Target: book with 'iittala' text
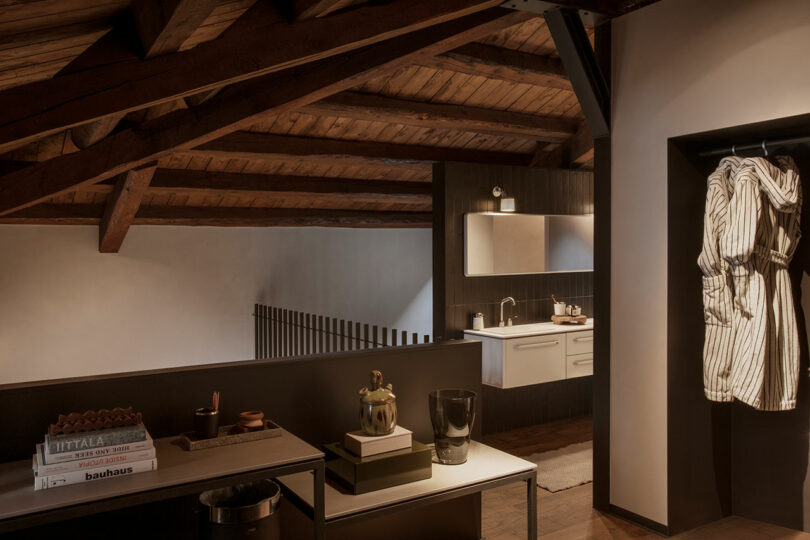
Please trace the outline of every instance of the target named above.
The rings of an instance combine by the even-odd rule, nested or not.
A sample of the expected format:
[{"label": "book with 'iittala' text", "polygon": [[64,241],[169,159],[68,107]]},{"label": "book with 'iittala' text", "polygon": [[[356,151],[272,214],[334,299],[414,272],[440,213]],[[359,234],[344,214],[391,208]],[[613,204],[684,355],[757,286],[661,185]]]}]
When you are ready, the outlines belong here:
[{"label": "book with 'iittala' text", "polygon": [[153,447],[153,441],[147,432],[146,438],[141,441],[94,448],[90,449],[67,452],[56,454],[49,454],[47,446],[43,446],[43,460],[45,464],[50,464],[67,462],[117,454],[131,452],[148,449]]},{"label": "book with 'iittala' text", "polygon": [[108,446],[127,444],[146,440],[146,430],[143,424],[126,426],[52,436],[45,434],[45,445],[48,454],[52,455],[79,451]]}]

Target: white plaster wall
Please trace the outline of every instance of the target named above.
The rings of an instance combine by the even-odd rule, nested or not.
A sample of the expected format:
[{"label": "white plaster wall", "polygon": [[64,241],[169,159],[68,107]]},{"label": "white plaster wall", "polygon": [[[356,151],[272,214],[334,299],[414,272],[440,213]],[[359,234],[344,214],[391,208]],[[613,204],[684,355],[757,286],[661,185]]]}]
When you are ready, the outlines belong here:
[{"label": "white plaster wall", "polygon": [[28,226],[0,225],[0,384],[248,359],[254,357],[252,307],[257,301],[427,333],[432,329],[431,230],[284,228],[132,227],[119,254],[98,254],[98,229],[90,226]]},{"label": "white plaster wall", "polygon": [[667,139],[674,136],[796,115],[810,112],[810,72],[807,55],[810,50],[810,1],[798,0],[664,0],[614,21],[613,48],[611,363],[611,503],[666,525],[667,521],[666,343],[667,231]]}]

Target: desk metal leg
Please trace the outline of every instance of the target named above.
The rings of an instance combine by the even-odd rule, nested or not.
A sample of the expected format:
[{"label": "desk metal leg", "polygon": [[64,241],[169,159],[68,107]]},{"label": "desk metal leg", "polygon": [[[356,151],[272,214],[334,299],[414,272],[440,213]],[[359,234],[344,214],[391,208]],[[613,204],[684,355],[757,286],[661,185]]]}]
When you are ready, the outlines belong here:
[{"label": "desk metal leg", "polygon": [[324,494],[325,476],[325,470],[324,461],[320,461],[314,471],[313,477],[314,487],[313,516],[314,536],[315,540],[324,540],[325,536],[325,498]]},{"label": "desk metal leg", "polygon": [[537,526],[537,477],[535,472],[532,476],[527,479],[527,527],[528,531],[527,538],[530,540],[537,540],[538,535]]}]

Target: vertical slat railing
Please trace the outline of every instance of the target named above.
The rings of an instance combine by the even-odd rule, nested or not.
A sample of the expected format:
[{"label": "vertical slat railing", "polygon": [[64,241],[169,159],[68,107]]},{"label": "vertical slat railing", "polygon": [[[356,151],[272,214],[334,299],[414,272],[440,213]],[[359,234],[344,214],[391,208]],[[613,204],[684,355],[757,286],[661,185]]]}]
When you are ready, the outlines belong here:
[{"label": "vertical slat railing", "polygon": [[[275,358],[343,351],[356,351],[382,347],[419,344],[419,333],[402,330],[374,325],[353,321],[260,304],[254,304],[254,332],[255,336],[254,351],[256,358]],[[422,343],[430,343],[430,335],[423,334]]]}]

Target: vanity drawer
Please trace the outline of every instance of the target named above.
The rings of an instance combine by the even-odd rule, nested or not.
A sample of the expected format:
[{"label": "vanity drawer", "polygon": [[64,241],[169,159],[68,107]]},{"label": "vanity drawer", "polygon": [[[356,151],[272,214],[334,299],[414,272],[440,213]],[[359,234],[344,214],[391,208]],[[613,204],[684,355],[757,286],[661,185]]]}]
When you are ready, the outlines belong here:
[{"label": "vanity drawer", "polygon": [[567,344],[567,355],[575,355],[589,353],[593,353],[593,330],[588,331],[572,332],[566,334]]},{"label": "vanity drawer", "polygon": [[593,375],[593,353],[585,353],[587,354],[569,355],[566,358],[566,378],[572,378]]},{"label": "vanity drawer", "polygon": [[560,380],[566,378],[565,353],[565,337],[559,334],[504,340],[504,351],[503,388],[510,388]]}]

